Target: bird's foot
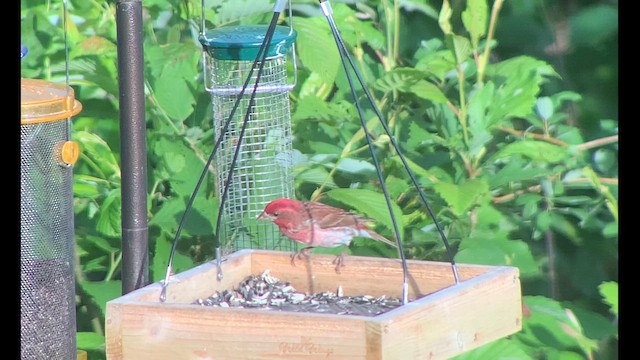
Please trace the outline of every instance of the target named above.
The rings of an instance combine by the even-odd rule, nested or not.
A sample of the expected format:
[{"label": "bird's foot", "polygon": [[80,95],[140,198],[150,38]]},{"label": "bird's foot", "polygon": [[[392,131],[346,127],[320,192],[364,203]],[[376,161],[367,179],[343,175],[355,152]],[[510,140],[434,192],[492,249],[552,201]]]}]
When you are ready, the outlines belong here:
[{"label": "bird's foot", "polygon": [[336,265],[335,271],[339,274],[340,273],[340,269],[345,266],[344,263],[344,253],[342,253],[336,257],[332,262],[332,263]]},{"label": "bird's foot", "polygon": [[292,266],[296,266],[295,262],[297,258],[298,259],[302,259],[302,257],[308,258],[309,255],[306,253],[312,248],[310,247],[306,247],[297,252],[292,254],[291,257],[291,262]]}]

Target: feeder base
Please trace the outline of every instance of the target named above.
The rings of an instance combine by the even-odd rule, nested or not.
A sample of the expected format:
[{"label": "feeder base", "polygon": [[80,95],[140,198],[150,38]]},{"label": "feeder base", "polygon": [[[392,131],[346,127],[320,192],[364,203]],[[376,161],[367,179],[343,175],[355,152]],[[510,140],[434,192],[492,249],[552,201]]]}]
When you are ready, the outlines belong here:
[{"label": "feeder base", "polygon": [[521,330],[522,311],[519,272],[515,267],[458,264],[460,283],[455,285],[450,263],[409,260],[409,303],[374,317],[363,316],[289,312],[254,309],[209,307],[193,304],[196,299],[209,297],[213,292],[231,289],[250,274],[260,274],[267,269],[276,277],[289,282],[299,291],[312,293],[336,290],[340,285],[345,295],[361,295],[401,297],[403,273],[400,259],[348,256],[339,274],[335,272],[334,256],[314,254],[292,266],[289,252],[254,250],[240,250],[230,255],[223,263],[224,278],[218,282],[215,262],[210,262],[176,275],[169,283],[166,303],[159,303],[161,284],[157,282],[108,302],[106,318],[106,351],[108,359],[223,359],[337,358],[362,359],[446,359]]}]

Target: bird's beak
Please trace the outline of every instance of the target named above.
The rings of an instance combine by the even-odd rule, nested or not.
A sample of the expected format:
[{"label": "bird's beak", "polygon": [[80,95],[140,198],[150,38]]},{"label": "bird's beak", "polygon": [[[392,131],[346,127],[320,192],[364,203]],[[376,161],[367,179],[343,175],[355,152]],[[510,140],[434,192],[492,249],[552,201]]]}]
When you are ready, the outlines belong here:
[{"label": "bird's beak", "polygon": [[270,221],[274,219],[273,217],[267,214],[263,211],[255,218],[258,220],[265,220]]}]

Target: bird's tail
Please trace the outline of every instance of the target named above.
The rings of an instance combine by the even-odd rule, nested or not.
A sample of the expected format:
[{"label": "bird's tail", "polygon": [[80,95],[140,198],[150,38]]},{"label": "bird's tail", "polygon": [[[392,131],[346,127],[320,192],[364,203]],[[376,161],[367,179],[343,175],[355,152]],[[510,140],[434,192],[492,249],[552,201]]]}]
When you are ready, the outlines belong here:
[{"label": "bird's tail", "polygon": [[385,243],[396,248],[398,247],[396,243],[371,230],[367,228],[363,229],[362,230],[363,235],[372,239],[380,241]]}]

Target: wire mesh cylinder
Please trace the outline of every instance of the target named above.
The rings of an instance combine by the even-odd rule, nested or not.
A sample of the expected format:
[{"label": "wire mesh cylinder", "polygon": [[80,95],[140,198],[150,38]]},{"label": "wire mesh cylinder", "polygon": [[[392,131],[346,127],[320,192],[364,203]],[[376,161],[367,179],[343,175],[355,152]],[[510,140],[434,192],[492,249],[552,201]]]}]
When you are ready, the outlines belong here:
[{"label": "wire mesh cylinder", "polygon": [[[229,173],[233,173],[229,183],[223,211],[220,238],[225,253],[241,249],[252,248],[279,250],[292,250],[296,247],[291,241],[283,237],[277,227],[270,222],[256,220],[257,216],[272,199],[294,196],[294,181],[292,169],[292,141],[289,96],[290,85],[287,81],[287,57],[279,43],[292,41],[293,36],[288,28],[278,26],[271,50],[258,79],[259,63],[254,69],[245,92],[241,97],[242,89],[251,71],[260,42],[254,42],[266,33],[266,27],[240,27],[217,29],[209,34],[209,52],[213,55],[208,67],[210,76],[212,101],[213,123],[216,139],[222,136],[215,160],[217,193],[222,197]],[[225,40],[233,37],[233,47]],[[234,107],[240,96],[239,104],[232,115]],[[233,159],[237,150],[237,157],[232,170]],[[243,134],[241,130],[246,119],[246,128]],[[253,103],[249,103],[255,89]]]},{"label": "wire mesh cylinder", "polygon": [[21,359],[76,359],[76,318],[74,264],[75,247],[74,238],[72,164],[76,158],[75,146],[69,140],[69,117],[80,111],[81,105],[73,99],[73,92],[43,81],[22,79],[21,145],[21,255],[20,259],[21,279]]}]

